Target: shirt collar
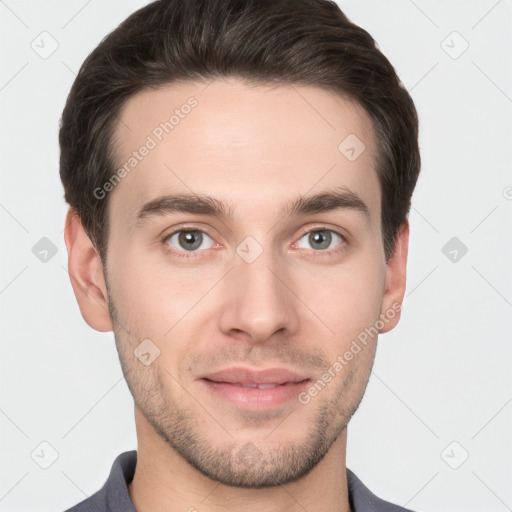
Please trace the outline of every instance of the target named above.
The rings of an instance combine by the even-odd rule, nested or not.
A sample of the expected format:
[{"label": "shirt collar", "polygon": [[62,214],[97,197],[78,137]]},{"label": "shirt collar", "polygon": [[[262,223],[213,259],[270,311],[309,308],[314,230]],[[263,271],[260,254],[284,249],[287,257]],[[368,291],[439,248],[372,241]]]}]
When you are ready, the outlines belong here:
[{"label": "shirt collar", "polygon": [[[108,479],[103,487],[96,495],[90,498],[106,503],[108,512],[137,512],[130,497],[128,490],[128,485],[132,480],[134,476],[137,459],[137,451],[133,450],[121,453],[115,460]],[[411,512],[404,508],[394,505],[379,498],[372,493],[351,470],[347,468],[347,477],[349,501],[352,512]]]}]

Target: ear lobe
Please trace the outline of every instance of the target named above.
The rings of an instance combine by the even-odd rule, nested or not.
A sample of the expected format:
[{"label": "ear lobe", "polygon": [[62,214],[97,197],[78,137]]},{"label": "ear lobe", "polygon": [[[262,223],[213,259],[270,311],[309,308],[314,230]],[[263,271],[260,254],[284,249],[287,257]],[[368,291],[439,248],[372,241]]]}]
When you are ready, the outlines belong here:
[{"label": "ear lobe", "polygon": [[96,330],[103,332],[112,331],[112,324],[108,309],[108,298],[101,260],[94,246],[87,235],[77,214],[73,208],[69,208],[66,218],[64,236],[68,254],[68,271],[72,286],[75,295],[82,315],[87,324]]},{"label": "ear lobe", "polygon": [[409,224],[407,218],[402,224],[399,229],[395,243],[395,251],[387,265],[386,272],[386,279],[381,311],[381,318],[384,324],[383,328],[378,331],[383,334],[393,329],[399,323],[401,308],[406,286],[406,268],[408,252],[409,234]]}]

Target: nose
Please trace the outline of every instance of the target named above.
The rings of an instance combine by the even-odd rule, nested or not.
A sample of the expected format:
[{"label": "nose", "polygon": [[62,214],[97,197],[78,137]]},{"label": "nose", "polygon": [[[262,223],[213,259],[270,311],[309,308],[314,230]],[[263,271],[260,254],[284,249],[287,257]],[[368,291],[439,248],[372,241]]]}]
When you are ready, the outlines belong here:
[{"label": "nose", "polygon": [[291,278],[284,265],[278,263],[271,250],[267,248],[254,261],[249,262],[240,257],[235,258],[234,267],[223,281],[223,287],[222,294],[223,298],[220,319],[220,328],[225,335],[246,340],[253,344],[260,344],[277,335],[288,337],[295,333],[298,327],[298,300],[292,292]]}]

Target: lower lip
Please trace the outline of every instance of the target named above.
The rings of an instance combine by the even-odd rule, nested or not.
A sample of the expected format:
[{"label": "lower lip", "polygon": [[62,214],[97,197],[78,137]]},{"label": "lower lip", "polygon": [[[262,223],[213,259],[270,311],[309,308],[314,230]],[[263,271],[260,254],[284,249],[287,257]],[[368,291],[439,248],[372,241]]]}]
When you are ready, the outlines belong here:
[{"label": "lower lip", "polygon": [[253,388],[246,388],[232,384],[223,382],[216,382],[205,379],[200,379],[212,393],[239,408],[249,409],[253,410],[268,409],[282,405],[293,399],[297,399],[299,393],[305,389],[309,384],[309,380],[296,383],[288,383],[265,389]]}]

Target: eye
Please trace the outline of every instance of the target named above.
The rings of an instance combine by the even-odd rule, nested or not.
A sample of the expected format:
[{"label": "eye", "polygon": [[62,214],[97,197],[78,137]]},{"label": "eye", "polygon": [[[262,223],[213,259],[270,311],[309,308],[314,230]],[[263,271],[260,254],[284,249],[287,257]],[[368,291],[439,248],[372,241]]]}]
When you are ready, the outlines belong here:
[{"label": "eye", "polygon": [[198,230],[179,230],[172,233],[165,238],[165,242],[172,247],[172,250],[179,252],[194,252],[199,249],[207,249],[212,247],[208,245],[207,238],[212,242],[214,241],[205,232]]},{"label": "eye", "polygon": [[305,233],[297,243],[299,245],[301,240],[305,239],[315,251],[324,251],[330,248],[332,243],[337,241],[342,243],[346,240],[342,235],[332,230],[326,229],[317,229]]},{"label": "eye", "polygon": [[[163,240],[167,250],[176,256],[181,257],[189,258],[204,257],[199,251],[209,249],[216,245],[213,239],[206,232],[196,229],[184,229],[182,228],[167,235]],[[346,240],[344,236],[337,232],[329,229],[315,229],[304,234],[294,246],[302,249],[301,240],[305,240],[313,251],[312,256],[333,256],[344,249],[346,244]],[[334,248],[334,250],[327,250]]]}]

